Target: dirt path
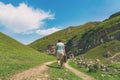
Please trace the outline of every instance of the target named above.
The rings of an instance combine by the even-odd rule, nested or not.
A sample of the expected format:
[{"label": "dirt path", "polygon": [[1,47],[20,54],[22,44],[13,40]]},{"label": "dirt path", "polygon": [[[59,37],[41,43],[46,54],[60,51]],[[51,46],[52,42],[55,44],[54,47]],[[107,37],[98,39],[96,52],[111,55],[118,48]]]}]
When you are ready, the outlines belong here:
[{"label": "dirt path", "polygon": [[84,80],[96,80],[94,78],[81,72],[73,68],[68,65],[68,63],[69,62],[65,63],[65,67],[78,76]]},{"label": "dirt path", "polygon": [[[51,62],[47,62],[40,66],[33,68],[30,69],[16,74],[12,76],[11,76],[9,80],[49,80],[49,75],[46,73],[45,72],[46,69],[47,71],[48,67],[47,65],[49,65],[55,62],[56,61],[49,61]],[[78,71],[78,70],[75,69],[69,66],[67,62],[65,65],[65,67],[81,78],[84,80],[96,80],[94,78],[83,73]]]},{"label": "dirt path", "polygon": [[30,69],[19,73],[12,76],[11,76],[9,80],[48,80],[48,78],[49,76],[45,73],[44,72],[47,68],[48,70],[48,66],[46,65],[49,65],[55,62],[56,61],[49,61],[51,62],[47,62],[40,66],[33,68]]},{"label": "dirt path", "polygon": [[109,58],[111,58],[111,59],[115,58],[115,57],[120,55],[120,53],[116,53],[116,54]]}]

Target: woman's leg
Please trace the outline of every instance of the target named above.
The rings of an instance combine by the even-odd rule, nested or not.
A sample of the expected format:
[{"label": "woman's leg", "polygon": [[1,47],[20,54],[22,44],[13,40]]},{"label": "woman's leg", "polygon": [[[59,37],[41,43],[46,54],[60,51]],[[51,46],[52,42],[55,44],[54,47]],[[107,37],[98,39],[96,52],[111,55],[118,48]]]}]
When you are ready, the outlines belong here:
[{"label": "woman's leg", "polygon": [[60,67],[61,68],[63,64],[63,54],[59,53],[58,52],[57,57],[58,67]]},{"label": "woman's leg", "polygon": [[63,65],[63,58],[61,58],[60,61],[60,67],[64,66]]}]

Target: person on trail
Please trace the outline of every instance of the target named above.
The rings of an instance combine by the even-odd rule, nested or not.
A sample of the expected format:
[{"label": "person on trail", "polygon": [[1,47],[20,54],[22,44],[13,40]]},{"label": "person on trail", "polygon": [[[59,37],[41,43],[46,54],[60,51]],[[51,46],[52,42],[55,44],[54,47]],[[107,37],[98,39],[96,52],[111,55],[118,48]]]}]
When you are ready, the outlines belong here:
[{"label": "person on trail", "polygon": [[65,55],[66,57],[65,47],[64,42],[63,44],[62,40],[58,40],[57,44],[56,45],[56,51],[57,55],[56,53],[57,57],[58,67],[61,68],[62,68],[63,63],[63,59]]}]

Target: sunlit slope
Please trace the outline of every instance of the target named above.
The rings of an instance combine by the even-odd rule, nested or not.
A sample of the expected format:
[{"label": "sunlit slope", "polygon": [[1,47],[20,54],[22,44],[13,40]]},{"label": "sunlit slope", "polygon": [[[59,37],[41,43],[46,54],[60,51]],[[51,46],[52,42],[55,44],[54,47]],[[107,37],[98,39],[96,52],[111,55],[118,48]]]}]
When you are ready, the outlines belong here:
[{"label": "sunlit slope", "polygon": [[39,39],[35,41],[28,46],[30,46],[35,49],[39,51],[43,51],[43,52],[47,50],[49,50],[49,45],[54,45],[57,41],[59,39],[63,39],[66,45],[66,50],[68,54],[75,54],[76,56],[81,54],[85,53],[91,49],[100,45],[101,44],[114,40],[120,40],[120,12],[116,13],[110,16],[111,17],[101,22],[90,22],[83,25],[71,27],[65,29],[54,33],[43,38]]},{"label": "sunlit slope", "polygon": [[[92,60],[98,59],[103,60],[103,61],[108,59],[109,58],[113,56],[117,53],[120,53],[120,41],[116,40],[112,40],[114,41],[107,42],[96,47],[90,50],[84,54],[83,54],[79,56],[83,56],[87,59],[94,59]],[[120,55],[118,55],[119,56],[120,58]],[[120,62],[120,59],[119,60]]]},{"label": "sunlit slope", "polygon": [[72,27],[72,26],[68,28],[61,30],[50,35],[49,35],[37,40],[30,44],[28,45],[35,49],[39,51],[43,51],[46,50],[48,45],[54,45],[57,41],[58,39],[62,39],[64,43],[66,43],[72,38],[76,36],[78,36],[78,38],[81,37],[82,37],[82,36],[85,32],[91,28],[95,27],[96,25],[100,23],[101,22],[91,22],[87,23],[83,25],[78,26],[74,27],[76,26]]},{"label": "sunlit slope", "polygon": [[4,34],[0,32],[0,78],[5,78],[10,75],[19,71],[30,68],[31,67],[39,65],[43,63],[44,62],[49,61],[54,59],[53,57],[45,55],[45,54],[40,53],[33,49],[20,43]]}]

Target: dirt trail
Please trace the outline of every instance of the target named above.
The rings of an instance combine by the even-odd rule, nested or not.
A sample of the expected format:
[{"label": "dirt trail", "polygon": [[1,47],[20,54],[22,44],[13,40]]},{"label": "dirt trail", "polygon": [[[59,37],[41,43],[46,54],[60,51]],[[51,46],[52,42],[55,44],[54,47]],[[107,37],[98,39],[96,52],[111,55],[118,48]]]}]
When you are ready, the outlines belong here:
[{"label": "dirt trail", "polygon": [[[16,74],[12,76],[11,76],[9,80],[49,80],[49,76],[46,72],[45,74],[45,70],[49,68],[47,65],[49,65],[55,62],[56,61],[49,61],[51,62],[47,62],[40,66],[33,68],[30,69]],[[65,63],[65,67],[81,78],[84,80],[96,80],[94,78],[83,73],[69,66],[68,63]]]},{"label": "dirt trail", "polygon": [[109,58],[111,58],[111,59],[115,58],[115,57],[120,55],[120,53],[116,53],[116,54]]},{"label": "dirt trail", "polygon": [[65,63],[65,67],[78,76],[84,80],[96,80],[94,78],[81,72],[73,68],[68,65],[68,63],[69,62]]},{"label": "dirt trail", "polygon": [[56,61],[49,61],[51,62],[47,62],[40,66],[33,68],[30,69],[19,73],[12,76],[11,76],[9,80],[48,80],[48,78],[49,76],[45,73],[44,72],[47,68],[48,70],[48,66],[46,65],[49,65],[55,62]]}]

